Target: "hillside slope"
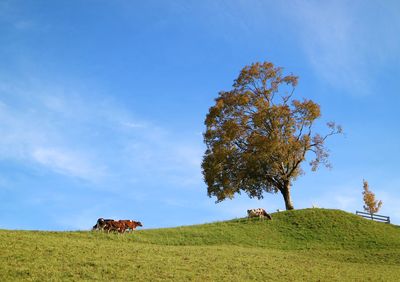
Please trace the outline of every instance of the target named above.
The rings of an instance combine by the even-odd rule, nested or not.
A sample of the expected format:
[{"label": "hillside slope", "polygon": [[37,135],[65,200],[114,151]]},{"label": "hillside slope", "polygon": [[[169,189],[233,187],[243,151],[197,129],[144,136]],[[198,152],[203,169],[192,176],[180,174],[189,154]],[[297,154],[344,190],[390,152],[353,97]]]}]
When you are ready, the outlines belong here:
[{"label": "hillside slope", "polygon": [[396,226],[373,222],[339,210],[307,209],[273,214],[273,221],[266,221],[241,219],[207,224],[163,229],[142,230],[129,234],[107,234],[100,232],[60,232],[14,231],[0,230],[0,281],[23,280],[128,280],[151,281],[157,280],[236,281],[262,280],[275,281],[366,281],[396,281],[400,275],[400,229]]},{"label": "hillside slope", "polygon": [[400,230],[397,226],[367,220],[353,214],[338,210],[316,209],[299,210],[287,211],[273,214],[273,221],[254,219],[249,220],[245,218],[207,224],[162,229],[146,230],[137,233],[132,239],[133,241],[167,245],[221,245],[219,244],[263,247],[281,249],[308,249],[312,248],[321,249],[349,249],[400,248]]}]

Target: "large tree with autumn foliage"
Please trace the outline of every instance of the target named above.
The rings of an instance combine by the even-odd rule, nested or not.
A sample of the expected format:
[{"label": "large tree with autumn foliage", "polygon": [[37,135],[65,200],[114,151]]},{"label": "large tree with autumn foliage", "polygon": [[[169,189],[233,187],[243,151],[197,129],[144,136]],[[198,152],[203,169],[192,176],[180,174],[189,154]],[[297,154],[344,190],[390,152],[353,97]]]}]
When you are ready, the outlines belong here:
[{"label": "large tree with autumn foliage", "polygon": [[205,120],[206,130],[204,134],[204,140],[207,147],[202,164],[204,178],[208,188],[208,196],[217,198],[217,202],[233,197],[237,193],[246,192],[250,198],[262,199],[264,192],[275,193],[280,192],[284,198],[286,209],[294,209],[290,193],[293,180],[303,173],[301,166],[307,157],[311,157],[310,163],[312,170],[316,170],[320,164],[328,166],[328,152],[325,146],[325,141],[329,136],[342,132],[341,127],[332,122],[328,123],[328,133],[323,135],[313,132],[313,124],[321,115],[319,105],[308,99],[297,100],[293,98],[298,80],[297,76],[283,74],[283,69],[275,66],[269,62],[251,64],[243,68],[230,91],[221,91],[215,101],[215,105],[210,108]]}]

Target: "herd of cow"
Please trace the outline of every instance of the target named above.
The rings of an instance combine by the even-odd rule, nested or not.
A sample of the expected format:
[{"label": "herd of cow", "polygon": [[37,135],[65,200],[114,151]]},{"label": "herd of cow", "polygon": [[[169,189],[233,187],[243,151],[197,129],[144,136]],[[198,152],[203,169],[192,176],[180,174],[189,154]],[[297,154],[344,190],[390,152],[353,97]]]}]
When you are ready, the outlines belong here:
[{"label": "herd of cow", "polygon": [[118,220],[99,218],[96,223],[93,227],[92,230],[96,230],[105,231],[109,233],[111,231],[115,231],[119,233],[124,233],[125,231],[129,231],[131,232],[136,229],[136,227],[140,226],[141,227],[143,226],[141,222],[137,221],[129,220]]},{"label": "herd of cow", "polygon": [[[123,233],[127,231],[131,232],[137,228],[135,227],[143,227],[142,223],[138,221],[128,220],[118,220],[99,218],[96,223],[91,230],[96,230],[110,232],[114,232]],[[266,218],[270,220],[272,219],[271,215],[267,213],[264,209],[260,208],[255,209],[251,209],[247,210],[248,218],[257,217],[261,219]]]}]

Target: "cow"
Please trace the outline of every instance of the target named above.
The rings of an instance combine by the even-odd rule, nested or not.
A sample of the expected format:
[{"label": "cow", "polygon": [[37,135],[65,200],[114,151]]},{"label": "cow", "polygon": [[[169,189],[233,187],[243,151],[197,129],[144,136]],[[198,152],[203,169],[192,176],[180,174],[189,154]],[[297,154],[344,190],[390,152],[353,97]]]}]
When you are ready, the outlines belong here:
[{"label": "cow", "polygon": [[93,226],[92,230],[104,230],[104,229],[107,225],[110,222],[114,221],[113,219],[109,219],[99,218],[94,226]]},{"label": "cow", "polygon": [[132,231],[137,228],[136,227],[140,226],[141,227],[143,226],[141,222],[137,221],[129,220],[119,220],[119,222],[122,222],[125,226],[125,228],[131,231]]},{"label": "cow", "polygon": [[108,221],[103,229],[104,230],[108,233],[111,231],[117,231],[119,233],[124,233],[126,231],[126,227],[124,223],[123,222],[111,220],[112,221]]},{"label": "cow", "polygon": [[265,210],[261,208],[256,208],[258,209],[251,209],[247,210],[247,212],[248,218],[257,217],[261,218],[262,220],[265,217],[267,217],[270,221],[272,218]]}]

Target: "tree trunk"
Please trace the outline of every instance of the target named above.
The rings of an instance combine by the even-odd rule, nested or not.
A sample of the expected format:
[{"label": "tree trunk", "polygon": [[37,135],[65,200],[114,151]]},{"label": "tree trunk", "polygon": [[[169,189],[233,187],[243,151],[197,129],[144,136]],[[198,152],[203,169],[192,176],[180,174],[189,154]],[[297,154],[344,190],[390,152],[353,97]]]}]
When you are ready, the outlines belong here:
[{"label": "tree trunk", "polygon": [[290,183],[288,182],[283,185],[283,186],[280,190],[283,196],[285,203],[286,210],[293,210],[294,208],[293,204],[291,200],[290,191]]}]

